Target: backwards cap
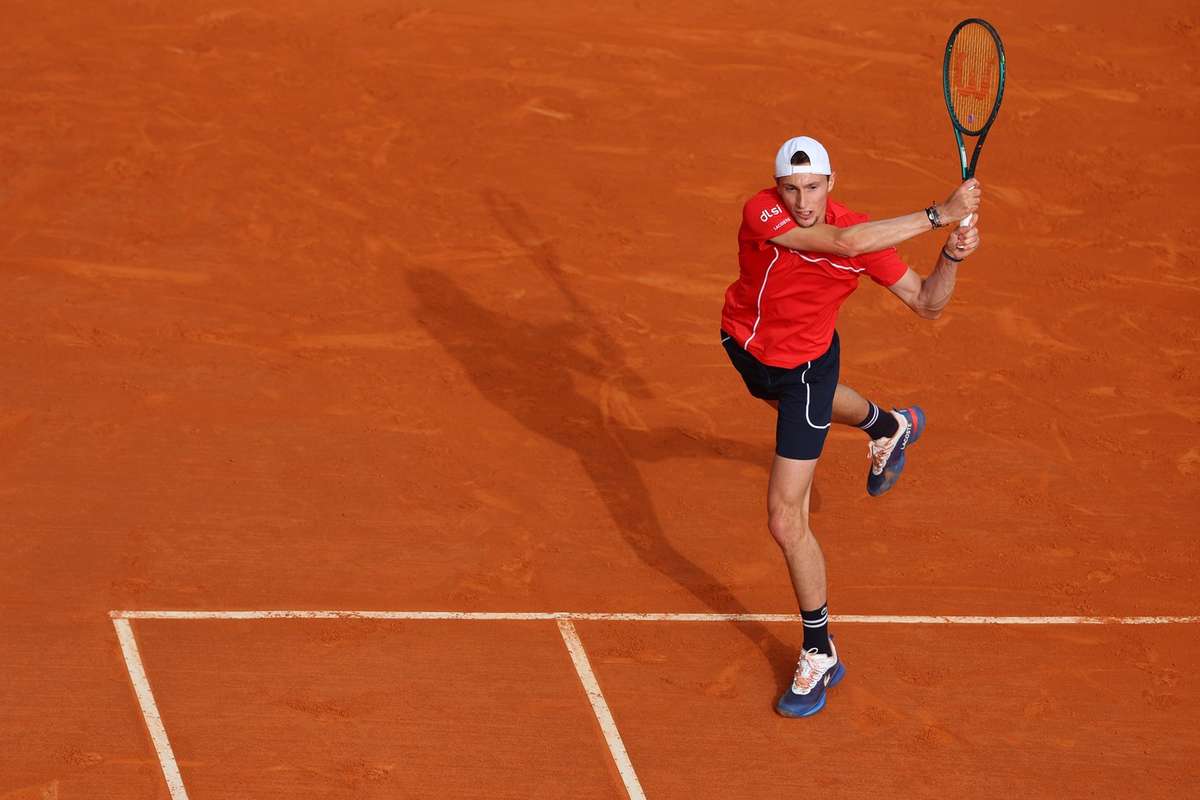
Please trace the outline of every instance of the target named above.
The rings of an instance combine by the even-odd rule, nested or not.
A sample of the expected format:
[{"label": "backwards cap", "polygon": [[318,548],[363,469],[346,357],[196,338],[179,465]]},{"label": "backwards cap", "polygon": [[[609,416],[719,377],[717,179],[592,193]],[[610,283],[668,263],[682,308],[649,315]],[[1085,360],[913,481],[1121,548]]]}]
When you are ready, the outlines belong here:
[{"label": "backwards cap", "polygon": [[[805,136],[791,138],[780,147],[775,160],[775,177],[777,178],[798,174],[832,175],[832,171],[828,154],[824,146],[815,139]],[[803,153],[807,156],[809,163],[798,165],[792,164],[792,158],[798,153]]]}]

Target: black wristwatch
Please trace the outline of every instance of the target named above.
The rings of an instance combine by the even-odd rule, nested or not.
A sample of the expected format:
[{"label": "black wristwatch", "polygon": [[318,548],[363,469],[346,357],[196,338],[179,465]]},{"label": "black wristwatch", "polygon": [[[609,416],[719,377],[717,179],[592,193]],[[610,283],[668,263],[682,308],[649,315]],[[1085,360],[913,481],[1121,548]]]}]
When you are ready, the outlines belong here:
[{"label": "black wristwatch", "polygon": [[936,204],[930,204],[932,205],[924,209],[927,216],[933,228],[939,228],[943,226],[940,216],[937,210]]}]

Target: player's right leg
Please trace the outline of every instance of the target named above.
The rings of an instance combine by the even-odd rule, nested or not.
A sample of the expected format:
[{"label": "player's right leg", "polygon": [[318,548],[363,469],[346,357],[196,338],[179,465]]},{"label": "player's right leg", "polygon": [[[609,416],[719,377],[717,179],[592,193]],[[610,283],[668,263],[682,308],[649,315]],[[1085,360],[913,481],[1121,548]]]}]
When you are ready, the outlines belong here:
[{"label": "player's right leg", "polygon": [[773,461],[768,488],[768,529],[784,555],[800,609],[818,609],[827,604],[827,586],[823,554],[809,524],[809,500],[817,459],[802,460],[786,458],[777,454]]},{"label": "player's right leg", "polygon": [[877,496],[887,492],[898,480],[904,468],[906,449],[918,440],[925,428],[925,414],[919,406],[895,409],[890,412],[884,411],[847,385],[838,384],[834,398],[832,420],[839,424],[856,427],[867,433],[869,439],[868,454],[870,461],[867,479],[868,494]]},{"label": "player's right leg", "polygon": [[[784,556],[805,625],[805,641],[791,684],[775,704],[777,712],[788,717],[806,717],[818,713],[826,704],[826,690],[838,684],[845,675],[845,667],[838,658],[832,637],[828,634],[827,585],[823,553],[809,523],[809,498],[817,460],[794,460],[777,455],[773,463],[768,492],[768,527]],[[815,641],[812,635],[818,626],[824,635]]]},{"label": "player's right leg", "polygon": [[784,556],[804,621],[804,643],[793,682],[775,706],[782,715],[798,717],[815,714],[825,706],[825,688],[836,684],[845,673],[829,636],[824,556],[809,525],[809,507],[814,471],[831,423],[833,401],[839,373],[840,347],[836,332],[826,353],[793,369],[765,366],[725,335],[722,344],[752,395],[766,401],[777,410],[776,449],[768,490],[768,527]]},{"label": "player's right leg", "polygon": [[826,354],[795,369],[776,373],[773,385],[779,393],[775,456],[768,489],[768,529],[784,555],[804,623],[804,641],[792,684],[775,705],[781,715],[796,717],[810,716],[824,708],[826,689],[838,683],[845,674],[828,631],[828,603],[824,556],[810,525],[810,499],[816,466],[832,419],[832,408],[839,372],[840,348],[836,333]]}]

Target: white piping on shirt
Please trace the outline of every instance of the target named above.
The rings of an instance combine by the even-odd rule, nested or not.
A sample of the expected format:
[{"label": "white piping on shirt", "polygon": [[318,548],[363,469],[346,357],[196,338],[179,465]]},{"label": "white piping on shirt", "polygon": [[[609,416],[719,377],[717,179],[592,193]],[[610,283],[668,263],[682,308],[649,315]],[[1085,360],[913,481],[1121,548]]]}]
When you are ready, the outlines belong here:
[{"label": "white piping on shirt", "polygon": [[811,263],[818,263],[824,261],[834,267],[846,271],[850,271],[856,273],[861,273],[865,271],[865,268],[858,268],[839,264],[827,258],[810,258],[797,251],[792,251],[800,258]]},{"label": "white piping on shirt", "polygon": [[757,299],[757,316],[751,334],[742,346],[743,349],[748,349],[748,346],[756,334],[758,326],[761,320],[761,300],[766,287],[770,272],[779,257],[779,251],[778,247],[773,247],[775,253],[774,257],[768,266],[764,275],[764,277]]}]

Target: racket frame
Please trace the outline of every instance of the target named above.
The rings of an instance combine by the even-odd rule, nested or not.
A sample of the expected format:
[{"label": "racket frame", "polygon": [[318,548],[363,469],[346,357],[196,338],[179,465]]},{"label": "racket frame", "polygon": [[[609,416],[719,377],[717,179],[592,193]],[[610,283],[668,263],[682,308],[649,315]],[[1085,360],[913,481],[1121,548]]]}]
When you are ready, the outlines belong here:
[{"label": "racket frame", "polygon": [[[996,29],[986,20],[979,18],[968,18],[957,24],[949,36],[946,45],[943,66],[943,82],[944,98],[953,128],[960,160],[962,180],[966,180],[974,176],[983,145],[989,131],[998,113],[1003,97],[1005,87],[1006,65],[1005,53],[1002,41]],[[961,126],[954,111],[950,83],[950,62],[953,46],[960,30],[970,24],[978,24],[985,28],[991,36],[997,48],[999,67],[997,96],[987,119],[979,129],[974,131]],[[969,164],[963,138],[964,133],[970,136],[978,136]]]}]

